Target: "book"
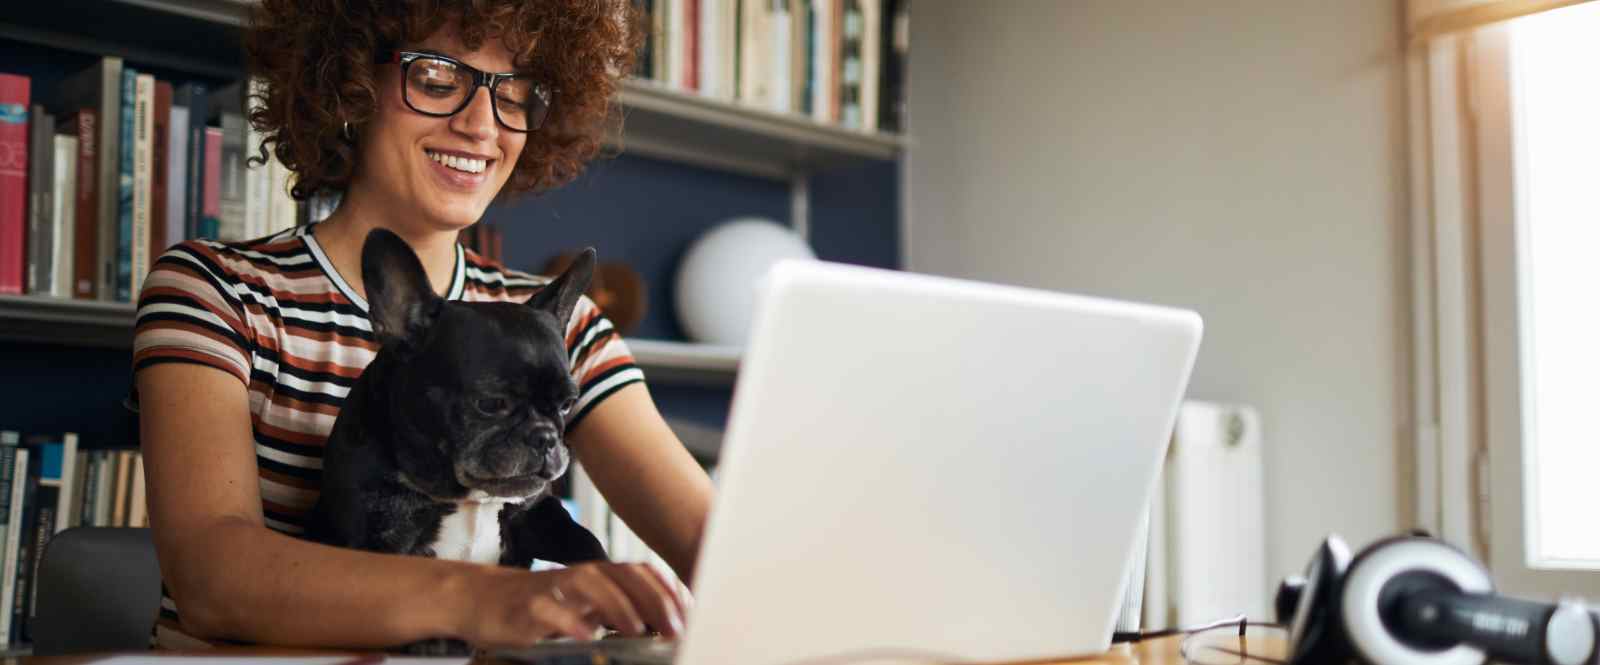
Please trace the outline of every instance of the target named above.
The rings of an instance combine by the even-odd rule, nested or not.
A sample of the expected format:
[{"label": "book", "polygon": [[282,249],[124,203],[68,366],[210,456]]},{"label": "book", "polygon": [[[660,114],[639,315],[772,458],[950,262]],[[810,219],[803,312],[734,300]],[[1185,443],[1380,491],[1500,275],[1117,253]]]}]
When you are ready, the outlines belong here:
[{"label": "book", "polygon": [[71,491],[67,503],[67,510],[63,511],[65,517],[65,526],[57,528],[58,532],[67,528],[86,526],[84,519],[86,513],[84,509],[85,499],[89,491],[90,451],[79,449],[73,457],[71,475],[67,483]]},{"label": "book", "polygon": [[33,578],[34,562],[39,551],[36,546],[39,535],[38,523],[40,510],[43,503],[40,499],[41,481],[45,450],[37,445],[25,445],[19,452],[19,465],[24,453],[27,453],[26,475],[20,501],[21,512],[14,531],[18,537],[15,569],[9,574],[13,587],[10,606],[11,624],[10,643],[14,645],[25,643],[30,604],[29,589],[30,582]]},{"label": "book", "polygon": [[96,476],[97,492],[94,511],[93,525],[105,527],[113,526],[112,517],[115,493],[116,463],[118,456],[116,451],[97,451]]},{"label": "book", "polygon": [[26,215],[29,133],[30,78],[8,74],[0,74],[0,154],[6,157],[0,161],[0,294],[22,294],[25,283]]},{"label": "book", "polygon": [[175,104],[171,106],[168,122],[168,142],[165,154],[166,166],[166,224],[164,232],[165,243],[161,250],[188,238],[187,210],[188,190],[189,130],[189,108]]},{"label": "book", "polygon": [[7,518],[5,549],[0,581],[0,644],[12,644],[18,641],[17,613],[13,611],[17,604],[17,584],[19,572],[25,551],[22,544],[23,535],[26,531],[23,526],[29,482],[30,452],[25,448],[20,448],[14,436],[7,444],[15,450]]},{"label": "book", "polygon": [[148,526],[147,517],[147,503],[145,478],[142,459],[142,455],[134,454],[133,459],[133,465],[127,526],[134,527],[141,527]]},{"label": "book", "polygon": [[[0,438],[6,441],[0,445],[0,575],[12,570],[5,553],[9,551],[6,545],[12,541],[8,532],[11,521],[11,507],[13,503],[13,488],[17,476],[18,434],[14,432],[0,433]],[[9,612],[0,613],[0,644],[9,644]],[[0,583],[0,590],[5,586]],[[0,601],[7,600],[0,596]],[[9,604],[2,606],[9,608]]]},{"label": "book", "polygon": [[132,223],[129,245],[129,292],[131,300],[137,301],[144,279],[150,268],[152,237],[153,200],[154,118],[154,77],[148,74],[138,74],[136,78],[134,105],[131,217]]},{"label": "book", "polygon": [[80,451],[81,455],[82,473],[83,478],[78,525],[83,526],[97,526],[95,509],[97,499],[99,495],[99,471],[104,451]]},{"label": "book", "polygon": [[790,18],[789,43],[790,48],[788,77],[790,106],[783,110],[805,115],[810,114],[811,94],[811,50],[815,16],[811,10],[812,0],[789,0],[788,11]]},{"label": "book", "polygon": [[809,79],[810,103],[810,114],[817,122],[831,122],[829,115],[832,103],[834,80],[832,75],[833,51],[835,47],[833,14],[834,0],[812,0],[810,9],[812,26]]},{"label": "book", "polygon": [[187,109],[187,160],[184,165],[185,177],[184,229],[181,237],[185,239],[202,237],[201,228],[203,224],[206,176],[208,167],[206,138],[210,113],[208,90],[204,85],[191,83],[179,87],[175,92],[174,103]]},{"label": "book", "polygon": [[72,294],[75,299],[95,299],[98,291],[100,264],[101,207],[99,183],[100,154],[96,146],[100,136],[97,121],[97,111],[91,107],[76,110],[77,156],[75,208],[74,212],[73,271]]},{"label": "book", "polygon": [[905,128],[905,80],[909,51],[909,0],[885,0],[882,36],[882,47],[878,123],[879,131],[899,133]]},{"label": "book", "polygon": [[860,128],[862,111],[863,50],[865,45],[863,7],[867,0],[842,0],[843,16],[840,51],[841,55],[839,93],[839,111],[837,123],[846,128]]},{"label": "book", "polygon": [[133,462],[133,453],[129,451],[117,451],[116,477],[112,502],[111,520],[109,526],[119,527],[127,526],[128,505],[130,496]]},{"label": "book", "polygon": [[[94,65],[63,81],[58,87],[57,110],[79,110],[80,150],[91,152],[96,165],[94,169],[80,169],[80,179],[93,195],[92,207],[83,207],[84,199],[80,196],[80,210],[95,212],[96,231],[91,239],[79,223],[78,241],[93,240],[92,245],[78,247],[79,283],[74,294],[83,298],[111,299],[115,296],[117,244],[119,222],[119,191],[122,70],[124,62],[118,57],[106,56]],[[89,265],[93,265],[94,285],[91,294],[80,285]],[[85,142],[84,124],[94,133],[94,140]],[[91,111],[86,124],[82,110]]]},{"label": "book", "polygon": [[215,240],[236,241],[248,238],[250,231],[248,212],[246,157],[246,120],[244,115],[243,88],[238,81],[213,93],[210,99],[212,109],[219,116],[222,137],[220,171],[219,222]]},{"label": "book", "polygon": [[115,279],[112,299],[119,302],[132,302],[132,257],[134,226],[135,189],[134,176],[138,122],[136,117],[137,87],[138,72],[131,68],[123,68],[122,75],[120,129],[118,146],[117,207],[116,247],[114,257]]},{"label": "book", "polygon": [[652,65],[650,78],[658,82],[669,83],[671,53],[670,49],[671,37],[669,33],[670,17],[673,10],[673,4],[678,0],[655,0],[651,16],[652,52],[650,57]]},{"label": "book", "polygon": [[769,96],[766,105],[769,110],[780,113],[790,112],[793,108],[792,68],[793,52],[793,17],[790,10],[790,0],[771,0],[769,29],[772,33],[767,43],[768,53],[768,67],[764,74],[768,80],[766,84]]},{"label": "book", "polygon": [[220,239],[222,231],[222,183],[223,145],[225,141],[222,130],[214,127],[207,127],[204,132],[204,160],[201,206],[198,226],[193,237]]},{"label": "book", "polygon": [[60,459],[56,463],[55,475],[58,489],[54,512],[55,520],[52,524],[51,534],[64,530],[72,525],[73,503],[78,490],[76,486],[79,443],[77,434],[69,432],[61,435],[58,443]]},{"label": "book", "polygon": [[882,51],[881,45],[882,39],[881,25],[883,18],[881,0],[863,0],[860,4],[862,12],[862,25],[860,97],[861,101],[860,118],[857,128],[866,131],[876,131],[878,121],[880,89],[879,85]]},{"label": "book", "polygon": [[53,137],[54,156],[53,161],[52,188],[55,193],[51,221],[52,245],[51,249],[53,269],[50,295],[62,298],[73,297],[75,273],[75,247],[77,184],[79,140],[76,134],[76,116],[68,119],[70,134],[59,134]]},{"label": "book", "polygon": [[29,115],[27,243],[24,293],[47,293],[52,289],[51,279],[53,275],[50,215],[54,207],[52,188],[54,151],[53,147],[54,121],[42,105],[33,105]]},{"label": "book", "polygon": [[170,224],[168,209],[169,176],[169,154],[173,87],[169,82],[155,81],[150,122],[152,129],[151,133],[149,238],[145,269],[140,278],[141,283],[156,259],[176,237],[169,241],[168,229]]},{"label": "book", "polygon": [[700,47],[702,39],[700,17],[702,0],[682,0],[684,40],[683,89],[694,91],[700,90]]}]

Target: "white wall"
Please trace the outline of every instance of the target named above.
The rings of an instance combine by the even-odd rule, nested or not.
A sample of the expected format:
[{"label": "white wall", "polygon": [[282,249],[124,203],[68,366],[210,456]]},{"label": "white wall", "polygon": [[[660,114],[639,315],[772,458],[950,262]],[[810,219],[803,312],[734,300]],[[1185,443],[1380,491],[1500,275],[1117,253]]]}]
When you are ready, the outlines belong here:
[{"label": "white wall", "polygon": [[1254,404],[1265,420],[1269,577],[1299,570],[1321,536],[1336,530],[1358,545],[1409,524],[1409,461],[1402,442],[1407,428],[1409,316],[1404,213],[1405,176],[1403,75],[1397,0],[1274,0],[1205,2],[1128,0],[918,0],[914,5],[909,118],[914,142],[907,171],[908,261],[913,270],[1190,307],[1202,313],[1208,327],[1190,390],[1191,398]]}]

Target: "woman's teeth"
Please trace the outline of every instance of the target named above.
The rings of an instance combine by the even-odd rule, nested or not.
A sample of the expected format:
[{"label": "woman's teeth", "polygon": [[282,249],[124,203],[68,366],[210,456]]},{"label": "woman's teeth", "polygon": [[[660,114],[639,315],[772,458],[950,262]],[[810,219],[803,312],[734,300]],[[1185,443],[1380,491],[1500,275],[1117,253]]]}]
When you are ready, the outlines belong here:
[{"label": "woman's teeth", "polygon": [[429,151],[425,153],[433,160],[453,169],[474,174],[483,172],[487,165],[487,160],[460,157]]}]

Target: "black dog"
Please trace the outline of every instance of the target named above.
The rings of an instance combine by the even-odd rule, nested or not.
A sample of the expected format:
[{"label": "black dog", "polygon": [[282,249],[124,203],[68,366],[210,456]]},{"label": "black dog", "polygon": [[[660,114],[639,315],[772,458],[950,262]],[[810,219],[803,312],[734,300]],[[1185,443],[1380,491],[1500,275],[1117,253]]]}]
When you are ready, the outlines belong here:
[{"label": "black dog", "polygon": [[324,448],[322,493],[310,516],[307,538],[336,546],[529,568],[534,558],[568,564],[606,558],[597,538],[571,519],[549,487],[569,466],[569,452],[563,441],[564,419],[579,392],[570,376],[564,332],[575,305],[591,279],[595,253],[587,249],[566,272],[536,293],[527,303],[464,303],[443,300],[433,292],[420,261],[404,241],[385,229],[370,232],[363,247],[362,268],[372,325],[381,349],[351,389]]}]

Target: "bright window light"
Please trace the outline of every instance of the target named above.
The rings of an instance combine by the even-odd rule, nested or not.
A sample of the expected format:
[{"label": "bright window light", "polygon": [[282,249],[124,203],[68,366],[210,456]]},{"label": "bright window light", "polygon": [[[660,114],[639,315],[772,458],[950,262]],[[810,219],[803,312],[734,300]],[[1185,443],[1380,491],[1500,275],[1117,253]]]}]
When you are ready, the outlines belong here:
[{"label": "bright window light", "polygon": [[1512,96],[1519,196],[1518,225],[1524,420],[1525,489],[1529,565],[1540,568],[1600,568],[1600,531],[1595,516],[1600,507],[1600,3],[1589,3],[1519,19],[1511,27]]}]

